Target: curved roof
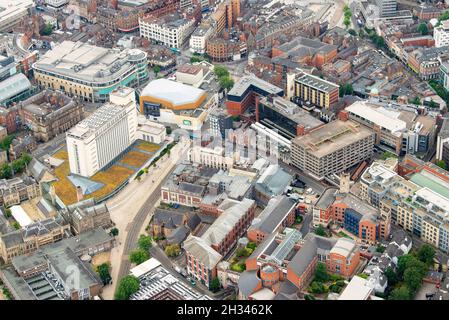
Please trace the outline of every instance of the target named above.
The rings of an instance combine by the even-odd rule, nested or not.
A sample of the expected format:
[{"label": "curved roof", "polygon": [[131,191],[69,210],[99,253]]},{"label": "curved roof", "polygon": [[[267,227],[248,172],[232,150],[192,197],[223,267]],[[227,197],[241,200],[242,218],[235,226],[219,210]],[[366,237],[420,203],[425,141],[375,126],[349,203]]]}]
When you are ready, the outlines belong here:
[{"label": "curved roof", "polygon": [[174,81],[166,79],[158,79],[150,82],[143,90],[141,96],[145,98],[145,96],[154,98],[160,100],[166,101],[173,106],[179,106],[187,104],[195,103],[201,99],[206,93],[204,90],[200,89],[190,86]]},{"label": "curved roof", "polygon": [[32,87],[31,83],[28,79],[24,74],[19,73],[7,79],[0,83],[0,102],[2,102],[17,95],[22,92],[26,91]]}]

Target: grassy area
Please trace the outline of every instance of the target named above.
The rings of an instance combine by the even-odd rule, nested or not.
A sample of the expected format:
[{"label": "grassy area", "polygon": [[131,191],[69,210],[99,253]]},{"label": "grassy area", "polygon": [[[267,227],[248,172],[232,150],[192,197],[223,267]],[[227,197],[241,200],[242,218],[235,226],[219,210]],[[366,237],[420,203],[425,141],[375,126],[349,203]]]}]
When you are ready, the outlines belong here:
[{"label": "grassy area", "polygon": [[341,231],[337,234],[341,237],[344,237],[350,239],[352,239],[352,237],[351,237],[344,232],[342,231]]},{"label": "grassy area", "polygon": [[156,144],[144,141],[145,142],[141,142],[138,146],[137,144],[137,148],[148,152],[157,152],[155,151],[159,150],[160,146]]},{"label": "grassy area", "polygon": [[93,197],[99,199],[109,194],[116,188],[127,180],[127,179],[135,172],[131,170],[117,165],[111,167],[105,171],[101,171],[95,174],[91,179],[98,182],[105,184],[105,186],[88,196]]},{"label": "grassy area", "polygon": [[[85,196],[86,199],[95,197],[97,200],[107,195],[124,182],[135,172],[131,170],[117,165],[115,165],[104,171],[100,171],[90,179],[97,182],[103,183],[104,187],[91,194]],[[65,162],[55,169],[55,174],[58,179],[58,181],[54,183],[56,193],[61,200],[67,205],[69,205],[77,202],[76,189],[75,187],[67,177],[70,173],[70,169],[68,159],[68,152],[63,150],[55,154],[53,157],[63,160],[65,160]]]},{"label": "grassy area", "polygon": [[120,163],[126,164],[132,166],[139,168],[145,164],[151,157],[150,155],[135,151],[130,151],[121,161],[120,159]]}]

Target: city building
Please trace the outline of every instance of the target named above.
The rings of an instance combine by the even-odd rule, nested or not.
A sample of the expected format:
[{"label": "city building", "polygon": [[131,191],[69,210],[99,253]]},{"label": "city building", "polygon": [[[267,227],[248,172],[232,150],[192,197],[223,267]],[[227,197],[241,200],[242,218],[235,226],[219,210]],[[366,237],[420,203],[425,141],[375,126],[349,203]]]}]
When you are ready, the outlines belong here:
[{"label": "city building", "polygon": [[28,225],[23,228],[0,236],[0,251],[1,257],[5,263],[10,263],[12,258],[22,255],[31,253],[37,250],[44,245],[53,243],[62,239],[67,236],[67,231],[71,227],[59,218],[49,218]]},{"label": "city building", "polygon": [[445,186],[449,180],[448,173],[432,163],[424,163],[410,156],[406,156],[404,160],[399,166],[398,171],[404,174],[405,178],[390,170],[381,164],[375,163],[362,175],[361,196],[374,206],[391,215],[391,221],[406,231],[411,232],[422,240],[433,245],[444,252],[449,252],[449,231],[447,221],[448,203],[449,195]]},{"label": "city building", "polygon": [[23,18],[29,15],[35,9],[35,4],[33,0],[5,0],[0,3],[0,32],[5,33],[11,32],[15,27],[19,25]]},{"label": "city building", "polygon": [[191,53],[205,54],[206,50],[206,46],[207,42],[212,35],[213,33],[213,27],[209,24],[211,23],[201,23],[195,30],[192,34],[189,41],[189,46]]},{"label": "city building", "polygon": [[311,176],[321,180],[326,176],[336,173],[340,173],[371,157],[373,152],[374,142],[374,133],[356,122],[337,120],[310,131],[308,134],[292,139],[291,163],[295,166]]},{"label": "city building", "polygon": [[174,14],[168,15],[155,19],[151,16],[146,17],[139,19],[140,36],[160,44],[165,45],[171,48],[180,49],[188,40],[190,36],[195,30],[196,23],[194,19],[187,19],[176,13]]},{"label": "city building", "polygon": [[166,79],[157,79],[150,82],[143,90],[140,97],[140,112],[149,119],[165,123],[175,124],[183,129],[195,131],[200,129],[204,122],[207,114],[206,110],[218,104],[218,98],[217,93],[213,90],[208,91],[202,88],[199,88],[179,82]]},{"label": "city building", "polygon": [[9,107],[14,104],[15,104],[24,99],[26,99],[36,92],[36,89],[25,75],[21,73],[18,73],[0,82],[0,105],[2,106]]},{"label": "city building", "polygon": [[314,117],[294,103],[277,96],[268,96],[257,101],[256,110],[256,121],[270,129],[277,131],[282,136],[290,140],[294,138],[308,133],[309,131],[324,125],[324,123]]},{"label": "city building", "polygon": [[113,91],[110,95],[110,102],[97,109],[94,113],[71,129],[66,134],[67,149],[69,156],[70,169],[71,173],[89,177],[107,166],[130,147],[136,139],[137,121],[137,114],[135,96],[135,90],[124,87]]},{"label": "city building", "polygon": [[306,288],[313,276],[317,263],[325,264],[328,272],[339,275],[345,278],[350,278],[354,273],[360,262],[360,255],[359,248],[353,240],[345,238],[338,239],[321,237],[310,233],[303,238],[299,231],[286,227],[282,232],[273,233],[261,243],[246,261],[246,269],[241,275],[238,281],[239,299],[246,300],[271,300],[275,299],[288,300],[298,300],[298,294]]},{"label": "city building", "polygon": [[4,179],[0,180],[0,203],[6,207],[17,205],[24,201],[30,200],[39,197],[41,194],[40,185],[31,177],[24,176],[22,177],[16,177],[8,180]]},{"label": "city building", "polygon": [[445,21],[442,21],[440,25],[435,27],[433,33],[433,34],[435,41],[435,46],[438,47],[449,46],[449,23],[446,19]]},{"label": "city building", "polygon": [[293,180],[293,176],[285,171],[278,164],[273,164],[260,171],[260,175],[257,180],[255,186],[254,194],[254,198],[259,206],[267,206],[270,200],[275,197],[284,194],[287,188]]},{"label": "city building", "polygon": [[64,41],[47,52],[33,65],[34,72],[37,83],[42,88],[57,90],[85,101],[94,102],[108,102],[109,94],[120,86],[136,87],[148,81],[147,53],[138,49],[108,49],[81,42]]},{"label": "city building", "polygon": [[270,200],[264,210],[253,221],[247,232],[247,236],[249,240],[258,244],[262,242],[270,235],[282,231],[284,228],[289,227],[294,223],[296,216],[296,211],[297,203],[291,198],[284,196],[279,196]]},{"label": "city building", "polygon": [[243,236],[254,217],[256,205],[254,200],[246,199],[246,198],[241,201],[226,199],[219,207],[220,215],[201,237],[198,237],[190,235],[183,244],[186,254],[187,273],[196,280],[209,287],[213,278],[217,276],[217,265],[221,260],[233,247],[241,236]]},{"label": "city building", "polygon": [[209,123],[210,127],[211,135],[215,137],[220,137],[225,140],[226,136],[227,130],[233,129],[233,121],[232,116],[227,113],[225,109],[216,108],[209,113]]},{"label": "city building", "polygon": [[330,109],[333,105],[339,101],[339,87],[338,85],[309,74],[305,74],[298,76],[295,80],[295,98],[299,100],[298,102],[303,105],[307,108],[314,107],[319,107],[325,109]]},{"label": "city building", "polygon": [[397,11],[397,0],[376,0],[376,3],[379,9],[379,17],[383,18],[386,17],[390,17],[395,15]]},{"label": "city building", "polygon": [[407,153],[417,153],[426,154],[434,145],[436,130],[436,119],[429,116],[417,114],[415,108],[389,105],[382,103],[377,104],[366,101],[357,101],[344,109],[349,113],[349,119],[365,126],[375,132],[375,144],[382,149],[400,155]]},{"label": "city building", "polygon": [[447,162],[449,165],[449,119],[444,119],[439,132],[437,136],[436,147],[436,159],[439,160],[444,160],[446,164]]},{"label": "city building", "polygon": [[247,109],[256,104],[256,99],[261,96],[265,97],[269,95],[274,95],[283,96],[284,92],[282,89],[254,76],[247,76],[241,78],[228,93],[227,98],[226,105],[228,113],[232,115],[242,115]]},{"label": "city building", "polygon": [[[77,236],[40,246],[32,252],[14,257],[11,262],[11,266],[0,270],[0,276],[3,281],[16,300],[85,300],[92,299],[100,294],[103,286],[102,281],[85,259],[99,253],[110,251],[115,243],[114,238],[100,229],[87,232]],[[72,278],[75,271],[77,276],[76,282]]]},{"label": "city building", "polygon": [[141,284],[141,288],[135,293],[131,295],[130,300],[212,300],[209,296],[201,294],[196,290],[178,279],[167,270],[159,261],[154,258],[150,258],[149,260],[131,269],[130,274],[138,278]]},{"label": "city building", "polygon": [[157,144],[161,144],[165,141],[167,134],[167,130],[165,126],[156,122],[148,120],[145,116],[141,115],[138,118],[138,125],[136,135],[136,139],[137,139]]},{"label": "city building", "polygon": [[106,229],[112,226],[112,222],[111,220],[109,211],[105,203],[96,204],[94,199],[88,199],[69,206],[65,208],[61,211],[61,214],[64,218],[71,226],[72,230],[75,234],[79,234],[91,230],[101,228]]},{"label": "city building", "polygon": [[35,138],[39,141],[46,142],[67,131],[81,121],[84,117],[84,110],[83,105],[61,93],[49,90],[45,90],[32,97],[18,103],[19,107],[23,116],[22,123],[32,131]]}]

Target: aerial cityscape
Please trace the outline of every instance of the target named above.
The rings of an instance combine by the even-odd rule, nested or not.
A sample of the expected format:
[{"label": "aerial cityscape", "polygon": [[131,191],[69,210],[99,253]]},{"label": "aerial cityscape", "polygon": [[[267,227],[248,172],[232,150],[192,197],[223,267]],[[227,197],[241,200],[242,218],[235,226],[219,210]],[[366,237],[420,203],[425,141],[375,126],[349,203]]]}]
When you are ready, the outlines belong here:
[{"label": "aerial cityscape", "polygon": [[[449,300],[449,3],[444,0],[0,0],[0,300],[164,300],[215,301],[336,300]],[[197,309],[207,318],[215,310]],[[187,306],[177,314],[190,314]]]}]

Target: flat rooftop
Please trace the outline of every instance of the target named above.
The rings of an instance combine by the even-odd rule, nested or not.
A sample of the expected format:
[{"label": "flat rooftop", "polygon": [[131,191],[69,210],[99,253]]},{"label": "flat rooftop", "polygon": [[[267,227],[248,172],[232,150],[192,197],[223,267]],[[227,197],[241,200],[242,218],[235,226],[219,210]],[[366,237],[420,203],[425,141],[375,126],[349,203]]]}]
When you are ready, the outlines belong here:
[{"label": "flat rooftop", "polygon": [[304,148],[310,153],[317,157],[322,157],[350,145],[359,140],[361,140],[374,135],[372,131],[355,122],[349,120],[347,121],[336,120],[332,122],[311,131],[307,134],[293,139],[293,143]]},{"label": "flat rooftop", "polygon": [[279,94],[284,91],[280,88],[253,75],[247,76],[240,79],[233,87],[229,92],[228,95],[241,96],[252,86],[256,87],[270,94]]},{"label": "flat rooftop", "polygon": [[303,75],[297,78],[296,81],[303,84],[324,92],[329,93],[335,89],[339,89],[339,85],[333,83],[320,78],[309,74],[303,74]]},{"label": "flat rooftop", "polygon": [[143,59],[147,56],[143,51],[136,49],[127,49],[123,50],[115,49],[109,49],[92,45],[86,43],[69,41],[64,41],[45,53],[40,60],[35,63],[33,67],[38,70],[41,70],[59,75],[91,82],[106,82],[115,80],[128,71],[132,66],[129,58],[138,59]]},{"label": "flat rooftop", "polygon": [[382,107],[378,107],[373,105],[370,105],[364,101],[355,101],[352,105],[348,106],[345,110],[359,117],[388,130],[393,133],[402,131],[406,130],[407,126],[406,122],[400,119],[401,112],[394,111],[388,110]]}]

